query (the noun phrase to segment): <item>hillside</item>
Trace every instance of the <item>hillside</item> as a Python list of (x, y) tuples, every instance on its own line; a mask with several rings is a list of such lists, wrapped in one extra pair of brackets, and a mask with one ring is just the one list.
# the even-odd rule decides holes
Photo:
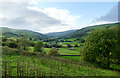
[(46, 35), (50, 37), (55, 37), (53, 38), (58, 37), (65, 37), (65, 36), (70, 34), (76, 31), (77, 30), (67, 30), (69, 31), (59, 32), (47, 33)]
[(1, 30), (2, 28), (2, 35), (8, 38), (17, 38), (25, 36), (29, 38), (30, 37), (35, 40), (38, 40), (47, 38), (47, 36), (40, 33), (28, 30), (23, 30), (15, 29), (4, 27), (0, 27)]
[(114, 23), (112, 24), (108, 24), (98, 25), (86, 27), (78, 30), (72, 33), (65, 36), (65, 38), (72, 38), (81, 37), (85, 37), (91, 32), (95, 30), (104, 29), (114, 26), (117, 26), (118, 24), (119, 23)]

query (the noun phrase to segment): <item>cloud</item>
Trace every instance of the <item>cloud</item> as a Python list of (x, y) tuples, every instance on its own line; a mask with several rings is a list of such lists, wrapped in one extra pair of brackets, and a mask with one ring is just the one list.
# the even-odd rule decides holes
[(87, 25), (97, 25), (101, 24), (114, 23), (118, 22), (118, 14), (119, 12), (118, 11), (120, 11), (120, 10), (118, 10), (118, 5), (118, 4), (112, 8), (107, 14), (100, 17), (94, 20), (89, 24)]
[(70, 12), (68, 10), (64, 9), (48, 8), (43, 8), (45, 9), (38, 9), (43, 12), (49, 16), (57, 19), (63, 21), (61, 22), (69, 25), (73, 25), (76, 24), (76, 20), (77, 20), (82, 16), (80, 15), (75, 16), (74, 14), (74, 16), (70, 14)]
[[(35, 1), (31, 2), (32, 3), (28, 2), (1, 2), (0, 5), (0, 26), (11, 27), (9, 28), (25, 29), (41, 32), (41, 33), (52, 32), (58, 31), (57, 29), (59, 28), (59, 32), (60, 31), (63, 31), (68, 30), (72, 28), (70, 26), (74, 24), (79, 17), (80, 19), (80, 16), (75, 16), (71, 15), (69, 11), (64, 9), (50, 8), (42, 8), (34, 7), (32, 6), (39, 3)], [(65, 27), (67, 28), (64, 28)]]
[(38, 26), (50, 26), (51, 24), (54, 25), (62, 25), (62, 23), (58, 20), (54, 18), (49, 17), (49, 16), (42, 12), (29, 9), (30, 8), (26, 8), (28, 7), (28, 3), (20, 2), (22, 3), (17, 3), (11, 2), (13, 3), (6, 2), (8, 3), (4, 3), (4, 4), (0, 10), (0, 14), (1, 16), (0, 21), (1, 19), (1, 24), (7, 26), (5, 25), (10, 26), (15, 26), (13, 27), (23, 26), (27, 26), (25, 27), (32, 25), (30, 26), (34, 26), (33, 27), (37, 25)]

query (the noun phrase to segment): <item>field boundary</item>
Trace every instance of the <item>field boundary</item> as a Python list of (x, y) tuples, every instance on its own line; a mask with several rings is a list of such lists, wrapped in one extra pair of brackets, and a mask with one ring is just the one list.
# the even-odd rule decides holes
[(80, 55), (58, 55), (61, 56), (82, 56)]

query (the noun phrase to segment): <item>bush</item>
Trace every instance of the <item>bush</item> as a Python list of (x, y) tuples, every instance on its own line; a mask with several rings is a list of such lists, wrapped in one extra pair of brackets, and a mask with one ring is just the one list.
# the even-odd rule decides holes
[(19, 46), (14, 42), (10, 42), (6, 45), (8, 45), (8, 47), (13, 48), (17, 48)]
[(92, 63), (95, 62), (93, 63), (97, 63), (102, 64), (100, 65), (106, 68), (109, 68), (110, 67), (110, 63), (116, 62), (117, 59), (117, 63), (120, 59), (120, 54), (119, 50), (115, 49), (119, 46), (118, 43), (118, 38), (119, 38), (117, 34), (118, 34), (118, 30), (117, 27), (112, 27), (112, 28), (101, 30), (98, 31), (98, 30), (92, 33), (87, 37), (83, 51), (83, 55), (82, 55), (84, 60), (88, 61)]
[(69, 44), (67, 44), (67, 47), (73, 47)]
[(29, 42), (29, 46), (34, 47), (34, 42), (30, 41), (32, 42)]
[(7, 38), (6, 37), (2, 37), (2, 41), (5, 42), (7, 41)]
[(2, 46), (5, 46), (6, 44), (6, 42), (2, 42)]
[(83, 47), (85, 45), (81, 44), (80, 43), (80, 47)]
[(19, 50), (14, 48), (10, 48), (6, 46), (4, 47), (2, 47), (2, 54), (5, 55), (19, 55), (20, 53), (20, 51)]
[(78, 45), (76, 43), (74, 47), (78, 47)]
[(34, 52), (42, 52), (42, 47), (44, 46), (42, 41), (38, 41), (34, 46)]
[(53, 48), (48, 52), (48, 55), (53, 56), (58, 56), (59, 54), (57, 50)]
[(22, 38), (16, 40), (16, 41), (18, 44), (18, 48), (22, 50), (28, 50), (28, 47), (30, 42), (26, 37), (22, 37)]
[(80, 43), (84, 43), (86, 41), (84, 39), (80, 38), (79, 41)]

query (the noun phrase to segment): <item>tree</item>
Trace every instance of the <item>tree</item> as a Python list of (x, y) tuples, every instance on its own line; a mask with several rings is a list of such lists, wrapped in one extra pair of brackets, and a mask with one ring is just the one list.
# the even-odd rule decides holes
[(7, 41), (7, 38), (6, 37), (2, 37), (2, 41), (5, 42)]
[(31, 36), (29, 39), (30, 40), (32, 40)]
[(117, 27), (112, 27), (112, 28), (101, 30), (97, 31), (99, 30), (93, 32), (87, 37), (84, 48), (82, 53), (83, 59), (84, 60), (88, 61), (94, 63), (92, 62), (97, 63), (101, 63), (99, 64), (106, 68), (109, 68), (110, 67), (110, 63), (115, 62), (115, 60), (119, 61), (120, 57), (120, 54), (118, 50), (116, 49), (118, 45), (117, 46), (118, 42), (118, 38), (117, 33), (118, 35), (118, 31)]
[(43, 48), (44, 46), (42, 41), (38, 41), (34, 46), (34, 52), (42, 52), (43, 50)]
[(9, 42), (7, 45), (11, 48), (17, 48), (19, 46), (14, 42)]
[(76, 43), (74, 47), (78, 47), (78, 43), (77, 45)]
[(58, 56), (59, 54), (57, 50), (53, 48), (48, 52), (48, 55), (53, 56)]
[(35, 42), (31, 41), (29, 42), (29, 46), (34, 47), (34, 43)]
[(28, 50), (29, 40), (25, 37), (23, 37), (17, 40), (18, 44), (18, 47), (19, 49)]
[(85, 41), (83, 38), (79, 38), (79, 41), (80, 43), (84, 43)]
[(67, 44), (67, 47), (73, 47), (69, 44)]

